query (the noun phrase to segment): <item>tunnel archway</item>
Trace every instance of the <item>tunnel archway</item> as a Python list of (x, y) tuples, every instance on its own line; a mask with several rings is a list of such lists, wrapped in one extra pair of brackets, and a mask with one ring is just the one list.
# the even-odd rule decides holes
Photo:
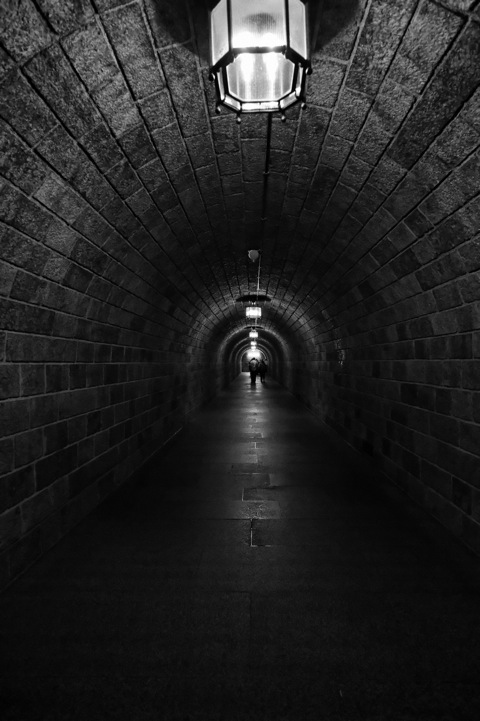
[(262, 247), (261, 294), (265, 296), (262, 338), (275, 378), (306, 404), (316, 417), (373, 460), (376, 467), (471, 548), (480, 553), (478, 482), (480, 423), (479, 199), (480, 137), (480, 12), (477, 2), (358, 2), (318, 3), (318, 42), (314, 49), (307, 108), (293, 108), (285, 124), (276, 116), (250, 115), (237, 124), (232, 114), (216, 115), (202, 26), (206, 4), (177, 0), (86, 0), (79, 3), (27, 0), (7, 3), (0, 13), (0, 397), (1, 518), (5, 532), (0, 560), (8, 582), (44, 552), (183, 428), (192, 414), (238, 375), (245, 346), (245, 319), (240, 299), (258, 290), (256, 267), (248, 259), (248, 249)]

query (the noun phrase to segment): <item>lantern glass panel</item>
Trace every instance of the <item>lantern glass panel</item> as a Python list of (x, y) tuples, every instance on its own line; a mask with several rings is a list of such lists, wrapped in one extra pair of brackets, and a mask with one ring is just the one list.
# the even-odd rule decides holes
[(256, 47), (277, 47), (286, 45), (286, 29), (285, 6), (283, 1), (273, 0), (264, 0), (260, 3), (256, 0), (231, 0), (232, 42), (232, 50)]
[(290, 43), (290, 47), (295, 51), (303, 58), (307, 59), (307, 38), (306, 17), (305, 4), (299, 0), (288, 0), (289, 10), (289, 21)]
[(253, 339), (258, 338), (258, 332), (254, 330), (253, 330), (249, 332), (249, 337)]
[(261, 316), (261, 308), (257, 306), (250, 306), (246, 308), (246, 317), (249, 318), (260, 318)]
[(211, 13), (211, 22), (210, 26), (211, 30), (211, 55), (212, 65), (214, 65), (228, 52), (229, 48), (228, 16), (227, 11), (227, 0), (220, 0)]
[(250, 103), (261, 102), (271, 102), (279, 99), (288, 94), (292, 87), (294, 72), (294, 65), (281, 54), (272, 52), (263, 54), (245, 53), (240, 54), (227, 68), (227, 74), (229, 90), (233, 96)]

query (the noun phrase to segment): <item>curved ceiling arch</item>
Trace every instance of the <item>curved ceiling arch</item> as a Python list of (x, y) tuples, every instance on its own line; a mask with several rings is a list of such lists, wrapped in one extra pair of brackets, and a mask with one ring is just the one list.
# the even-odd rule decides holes
[[(168, 0), (101, 0), (73, 5), (27, 1), (23, 16), (10, 5), (0, 33), (5, 55), (0, 70), (3, 145), (7, 159), (4, 219), (21, 235), (48, 246), (76, 267), (66, 280), (82, 293), (93, 273), (92, 296), (101, 304), (92, 310), (100, 322), (108, 323), (120, 307), (128, 325), (153, 337), (164, 327), (168, 335), (188, 331), (203, 348), (227, 329), (242, 326), (234, 300), (256, 288), (256, 268), (247, 259), (248, 248), (262, 248), (261, 288), (272, 298), (264, 323), (313, 347), (315, 334), (335, 338), (382, 324), (388, 307), (400, 318), (444, 310), (441, 292), (433, 289), (450, 281), (449, 266), (466, 279), (476, 270), (473, 260), (455, 258), (452, 237), (460, 244), (472, 243), (478, 230), (477, 168), (479, 139), (480, 11), (449, 0), (444, 7), (427, 0), (418, 6), (354, 1), (311, 3), (316, 36), (307, 108), (293, 107), (286, 123), (264, 115), (245, 116), (239, 126), (230, 112), (217, 116), (207, 69), (205, 18), (209, 3)], [(453, 94), (445, 80), (459, 67), (461, 78)], [(119, 281), (130, 296), (121, 300), (114, 287)], [(27, 219), (49, 215), (33, 228)], [(263, 214), (262, 190), (266, 189), (266, 218)], [(54, 240), (64, 232), (69, 241)]]

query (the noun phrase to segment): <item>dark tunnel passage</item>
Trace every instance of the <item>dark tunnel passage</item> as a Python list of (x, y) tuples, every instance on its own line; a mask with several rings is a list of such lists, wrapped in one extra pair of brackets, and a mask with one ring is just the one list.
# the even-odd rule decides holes
[[(274, 378), (347, 442), (371, 459), (372, 465), (476, 553), (480, 553), (480, 321), (480, 3), (476, 0), (370, 0), (312, 3), (315, 40), (305, 108), (293, 106), (284, 124), (276, 115), (246, 115), (238, 125), (232, 112), (217, 114), (208, 72), (207, 2), (152, 0), (7, 0), (0, 11), (0, 528), (0, 587), (9, 584), (175, 436), (201, 408), (237, 377), (250, 342), (241, 297), (255, 292), (257, 267), (247, 256), (248, 249), (261, 247), (260, 291), (266, 295), (258, 340)], [(264, 176), (268, 151), (268, 187)]]

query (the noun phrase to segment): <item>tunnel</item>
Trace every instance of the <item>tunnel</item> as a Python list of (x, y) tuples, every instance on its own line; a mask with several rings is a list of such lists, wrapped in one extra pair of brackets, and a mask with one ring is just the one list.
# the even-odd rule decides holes
[[(372, 470), (383, 493), (396, 493), (474, 558), (480, 551), (480, 4), (477, 0), (310, 0), (309, 15), (312, 72), (307, 81), (305, 104), (298, 103), (284, 113), (236, 114), (224, 108), (219, 114), (209, 71), (208, 13), (214, 0), (5, 0), (0, 17), (0, 588), (11, 589), (100, 507), (167, 454), (200, 413), (245, 379), (250, 327), (259, 327), (258, 351), (269, 363), (268, 383), (300, 404), (322, 432)], [(261, 307), (261, 319), (252, 324), (244, 314), (249, 300)], [(248, 256), (251, 249), (260, 251), (256, 263)]]

